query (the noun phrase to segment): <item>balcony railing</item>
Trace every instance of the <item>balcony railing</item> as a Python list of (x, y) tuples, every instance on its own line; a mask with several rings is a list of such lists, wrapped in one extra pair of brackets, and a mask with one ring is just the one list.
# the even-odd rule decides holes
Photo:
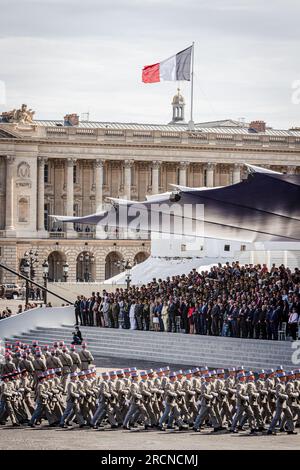
[(66, 238), (66, 233), (62, 231), (49, 231), (49, 237), (53, 239), (61, 239)]

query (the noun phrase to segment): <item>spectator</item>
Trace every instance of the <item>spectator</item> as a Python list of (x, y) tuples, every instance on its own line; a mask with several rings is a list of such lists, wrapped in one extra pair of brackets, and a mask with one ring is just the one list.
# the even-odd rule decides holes
[(297, 338), (297, 331), (299, 318), (299, 314), (298, 314), (295, 306), (294, 308), (293, 306), (292, 311), (289, 316), (288, 322), (290, 334), (295, 341)]
[(237, 262), (215, 266), (207, 271), (198, 272), (194, 269), (190, 273), (161, 279), (154, 279), (146, 285), (138, 286), (131, 285), (129, 289), (117, 288), (113, 294), (103, 291), (102, 295), (93, 293), (89, 300), (82, 295), (75, 303), (75, 311), (76, 321), (84, 325), (94, 325), (105, 327), (175, 332), (180, 331), (191, 334), (224, 336), (278, 340), (278, 331), (284, 321), (289, 324), (288, 332), (295, 338), (300, 311), (300, 272), (298, 268), (293, 271), (283, 266), (272, 265), (270, 270), (264, 265), (241, 265)]

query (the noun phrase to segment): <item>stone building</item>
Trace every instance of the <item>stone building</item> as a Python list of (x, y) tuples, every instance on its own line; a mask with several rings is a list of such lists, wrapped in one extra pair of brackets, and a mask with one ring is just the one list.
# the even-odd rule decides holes
[[(31, 248), (38, 253), (37, 280), (42, 278), (42, 261), (49, 259), (50, 280), (63, 280), (63, 265), (66, 261), (69, 265), (68, 281), (101, 281), (117, 273), (119, 269), (118, 260), (127, 259), (132, 263), (142, 262), (150, 253), (150, 241), (147, 233), (128, 234), (123, 231), (115, 232), (108, 229), (106, 239), (99, 237), (94, 227), (77, 226), (55, 223), (48, 215), (87, 215), (103, 209), (108, 196), (126, 198), (133, 200), (143, 200), (146, 195), (167, 191), (170, 183), (197, 187), (204, 186), (211, 187), (235, 183), (245, 176), (244, 162), (290, 173), (299, 172), (300, 164), (300, 128), (277, 130), (268, 127), (264, 121), (255, 121), (248, 124), (239, 121), (227, 120), (198, 123), (191, 132), (184, 120), (184, 100), (179, 90), (172, 100), (172, 120), (168, 125), (81, 121), (76, 114), (67, 114), (63, 120), (34, 120), (34, 113), (23, 104), (20, 110), (3, 113), (0, 118), (0, 260), (13, 268), (18, 269), (26, 251)], [(0, 282), (11, 278), (2, 271)]]

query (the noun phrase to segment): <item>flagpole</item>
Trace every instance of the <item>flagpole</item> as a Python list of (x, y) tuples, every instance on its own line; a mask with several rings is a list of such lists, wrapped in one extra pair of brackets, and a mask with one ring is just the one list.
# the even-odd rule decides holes
[(192, 55), (191, 59), (192, 63), (191, 72), (191, 96), (190, 115), (190, 120), (188, 124), (189, 131), (190, 130), (194, 130), (193, 111), (193, 104), (194, 86), (194, 42), (193, 40), (192, 47)]

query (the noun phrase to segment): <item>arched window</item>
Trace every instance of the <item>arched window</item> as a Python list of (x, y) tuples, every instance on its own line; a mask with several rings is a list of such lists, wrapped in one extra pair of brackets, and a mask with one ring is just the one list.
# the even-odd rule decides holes
[(108, 279), (120, 273), (122, 269), (122, 265), (121, 264), (122, 258), (123, 258), (121, 254), (115, 251), (109, 253), (106, 257), (105, 262), (105, 279)]
[(77, 282), (94, 282), (96, 279), (96, 266), (95, 257), (92, 252), (84, 251), (78, 255), (76, 262), (76, 276)]

